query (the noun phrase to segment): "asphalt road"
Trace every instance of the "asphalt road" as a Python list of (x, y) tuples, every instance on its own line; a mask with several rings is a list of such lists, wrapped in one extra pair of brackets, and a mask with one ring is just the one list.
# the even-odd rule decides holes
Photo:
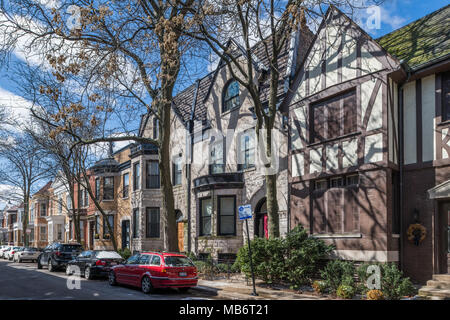
[(110, 286), (107, 280), (96, 279), (94, 280), (86, 280), (83, 278), (79, 278), (79, 288), (77, 288), (76, 283), (66, 275), (64, 271), (50, 272), (45, 268), (38, 270), (36, 263), (14, 263), (0, 258), (0, 300), (96, 300), (201, 300), (214, 298), (206, 294), (196, 290), (192, 290), (187, 293), (182, 294), (175, 289), (158, 289), (153, 293), (148, 295), (141, 292), (139, 288), (120, 286)]

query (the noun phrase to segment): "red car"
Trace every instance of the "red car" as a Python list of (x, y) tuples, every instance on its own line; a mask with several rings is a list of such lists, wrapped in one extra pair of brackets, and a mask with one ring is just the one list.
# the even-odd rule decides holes
[(197, 273), (197, 269), (190, 259), (184, 255), (173, 253), (147, 252), (133, 255), (123, 264), (113, 266), (109, 274), (109, 285), (124, 284), (140, 287), (144, 293), (149, 293), (155, 288), (169, 288), (167, 287), (177, 288), (181, 291), (186, 291), (190, 288), (196, 286), (198, 281)]

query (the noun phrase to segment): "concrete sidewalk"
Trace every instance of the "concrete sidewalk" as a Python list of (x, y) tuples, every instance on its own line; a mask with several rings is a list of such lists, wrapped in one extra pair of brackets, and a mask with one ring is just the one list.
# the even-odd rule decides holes
[(252, 296), (252, 285), (250, 280), (248, 286), (246, 281), (230, 280), (222, 279), (220, 280), (215, 280), (211, 281), (207, 280), (199, 280), (197, 287), (191, 290), (205, 291), (216, 299), (231, 300), (327, 300), (327, 298), (316, 295), (312, 292), (300, 293), (295, 293), (290, 290), (282, 289), (272, 289), (259, 287), (263, 283), (260, 281), (256, 281), (256, 291), (259, 296)]

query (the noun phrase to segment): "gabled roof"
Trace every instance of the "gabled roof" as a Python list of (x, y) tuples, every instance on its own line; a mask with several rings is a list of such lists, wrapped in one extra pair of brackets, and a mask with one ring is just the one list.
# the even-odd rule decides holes
[(412, 69), (417, 69), (424, 65), (449, 55), (450, 53), (450, 4), (440, 9), (403, 27), (381, 37), (375, 40), (392, 55), (398, 59), (403, 61)]
[(50, 180), (47, 184), (43, 186), (40, 190), (33, 194), (36, 195), (41, 195), (47, 192), (51, 186), (52, 185), (52, 181)]

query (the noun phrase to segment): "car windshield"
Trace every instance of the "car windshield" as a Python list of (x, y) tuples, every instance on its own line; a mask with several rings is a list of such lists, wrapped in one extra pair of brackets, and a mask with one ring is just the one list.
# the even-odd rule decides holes
[(95, 257), (99, 259), (122, 259), (122, 257), (121, 255), (114, 251), (99, 251), (95, 253)]
[(62, 245), (61, 247), (61, 251), (67, 252), (76, 251), (81, 251), (81, 246), (79, 245)]
[(37, 248), (29, 247), (30, 248), (25, 248), (24, 251), (31, 251), (35, 252), (39, 250)]
[(194, 266), (194, 265), (189, 258), (180, 256), (168, 256), (164, 258), (166, 266), (173, 267), (179, 267)]

